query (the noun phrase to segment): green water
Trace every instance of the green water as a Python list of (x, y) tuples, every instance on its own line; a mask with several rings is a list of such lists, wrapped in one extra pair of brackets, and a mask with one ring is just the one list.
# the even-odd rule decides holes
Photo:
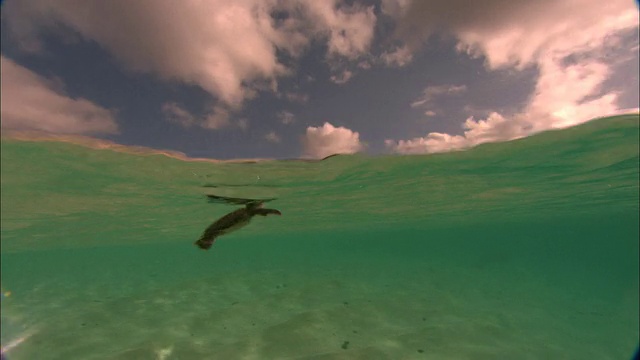
[[(246, 164), (218, 164), (182, 161), (159, 155), (147, 156), (88, 148), (66, 143), (1, 140), (1, 191), (2, 290), (11, 294), (2, 298), (2, 343), (11, 359), (629, 359), (639, 338), (639, 216), (639, 116), (619, 116), (507, 143), (483, 145), (470, 151), (437, 155), (380, 157), (340, 156), (316, 163), (287, 161)], [(232, 210), (233, 206), (207, 203), (204, 195), (278, 199), (268, 204), (284, 215), (255, 219), (250, 226), (218, 240), (210, 251), (199, 251), (192, 243), (212, 221)]]

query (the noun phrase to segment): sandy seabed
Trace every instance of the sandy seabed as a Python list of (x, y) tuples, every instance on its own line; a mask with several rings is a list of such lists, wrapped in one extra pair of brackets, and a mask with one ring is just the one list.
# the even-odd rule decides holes
[(24, 336), (24, 341), (7, 353), (9, 360), (22, 359), (586, 359), (621, 359), (629, 357), (628, 339), (618, 336), (626, 331), (633, 335), (635, 322), (618, 309), (613, 309), (604, 302), (576, 294), (572, 296), (525, 271), (507, 273), (498, 267), (442, 268), (433, 265), (416, 267), (413, 271), (382, 271), (370, 273), (351, 269), (309, 269), (305, 272), (235, 272), (168, 284), (158, 279), (140, 283), (133, 289), (103, 282), (75, 289), (71, 284), (49, 283), (36, 287), (28, 294), (17, 294), (3, 301), (3, 320), (22, 325), (13, 337)]

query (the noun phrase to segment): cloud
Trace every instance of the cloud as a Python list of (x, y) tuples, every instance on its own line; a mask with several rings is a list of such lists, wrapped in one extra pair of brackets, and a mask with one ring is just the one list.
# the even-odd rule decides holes
[(335, 0), (330, 0), (326, 1), (307, 1), (306, 4), (310, 19), (316, 30), (322, 33), (328, 33), (328, 57), (341, 56), (353, 60), (357, 58), (368, 51), (374, 36), (374, 30), (376, 19), (373, 6), (364, 6), (357, 4), (350, 6), (346, 6), (343, 2)]
[(381, 5), (381, 10), (383, 14), (396, 18), (400, 17), (405, 14), (409, 6), (412, 2), (412, 0), (382, 0)]
[(172, 122), (179, 124), (185, 127), (189, 127), (193, 126), (196, 122), (195, 117), (189, 112), (180, 106), (176, 103), (172, 102), (168, 102), (163, 104), (161, 109), (167, 119)]
[(357, 67), (363, 69), (368, 70), (372, 68), (372, 66), (371, 62), (367, 61), (368, 60), (363, 60), (357, 64)]
[(540, 65), (540, 75), (537, 82), (534, 95), (523, 113), (524, 117), (536, 117), (534, 130), (538, 131), (575, 125), (602, 115), (614, 113), (617, 109), (616, 101), (618, 96), (616, 93), (600, 93), (601, 86), (610, 74), (610, 67), (596, 59), (582, 60), (575, 64), (564, 64), (553, 59), (543, 59)]
[(303, 138), (304, 156), (315, 158), (323, 158), (335, 154), (351, 154), (361, 151), (364, 147), (359, 138), (359, 133), (343, 127), (335, 127), (326, 121), (322, 127), (308, 127)]
[(308, 94), (304, 94), (292, 92), (286, 92), (285, 95), (286, 99), (291, 102), (302, 103), (307, 103), (309, 100), (309, 96)]
[(442, 110), (439, 110), (436, 104), (437, 99), (444, 96), (451, 96), (460, 94), (466, 91), (467, 87), (464, 85), (436, 85), (427, 87), (423, 91), (422, 96), (409, 105), (413, 108), (423, 108), (425, 116), (430, 117), (436, 116), (438, 113), (442, 113)]
[(463, 123), (464, 135), (451, 135), (439, 133), (429, 133), (427, 137), (395, 142), (387, 140), (386, 145), (395, 152), (404, 153), (429, 153), (465, 149), (483, 143), (516, 139), (549, 129), (555, 129), (575, 125), (603, 115), (619, 113), (616, 103), (617, 95), (612, 93), (596, 95), (599, 88), (608, 75), (608, 66), (595, 61), (563, 66), (553, 61), (542, 63), (543, 69), (537, 83), (535, 91), (526, 108), (512, 116), (506, 117), (493, 111), (486, 119), (476, 120), (471, 116)]
[(485, 119), (476, 120), (471, 116), (463, 123), (464, 135), (452, 135), (440, 133), (431, 133), (424, 137), (398, 141), (386, 140), (385, 145), (395, 152), (408, 154), (440, 152), (465, 149), (482, 143), (518, 139), (541, 131), (575, 125), (603, 115), (618, 113), (615, 94), (608, 93), (594, 96), (602, 83), (608, 77), (608, 67), (596, 61), (563, 66), (552, 60), (541, 65), (545, 67), (541, 72), (534, 94), (525, 109), (508, 118), (494, 111)]
[(625, 29), (637, 23), (637, 9), (631, 0), (613, 0), (605, 3), (597, 0), (542, 0), (533, 2), (522, 0), (492, 0), (470, 4), (462, 0), (440, 0), (422, 1), (400, 0), (383, 0), (383, 10), (397, 20), (397, 37), (402, 40), (412, 49), (418, 48), (428, 37), (437, 32), (452, 34), (459, 40), (459, 49), (485, 56), (491, 69), (506, 65), (514, 65), (525, 66), (533, 63), (550, 48), (575, 51), (592, 47), (603, 41), (602, 33)]
[[(176, 103), (172, 102), (168, 102), (163, 104), (161, 109), (167, 120), (181, 125), (188, 128), (194, 125), (213, 130), (222, 128), (230, 124), (229, 113), (225, 107), (216, 106), (207, 114), (203, 117), (196, 116)], [(243, 126), (248, 125), (243, 123), (242, 119), (238, 122), (238, 126), (244, 129)]]
[(245, 131), (247, 130), (249, 126), (249, 122), (248, 119), (244, 118), (240, 118), (242, 119), (238, 119), (236, 124), (241, 130)]
[[(411, 49), (415, 50), (433, 33), (440, 31), (456, 36), (458, 50), (475, 57), (483, 57), (488, 70), (507, 68), (524, 69), (533, 65), (539, 70), (535, 88), (526, 105), (510, 116), (493, 111), (484, 119), (469, 118), (463, 123), (464, 135), (431, 133), (422, 138), (398, 141), (386, 140), (387, 146), (395, 151), (404, 153), (435, 152), (467, 148), (484, 142), (508, 140), (530, 135), (543, 130), (574, 125), (596, 117), (618, 112), (618, 92), (604, 92), (603, 85), (611, 75), (615, 57), (610, 56), (627, 31), (637, 31), (638, 23), (637, 9), (631, 1), (615, 0), (608, 2), (592, 0), (563, 0), (519, 1), (493, 0), (474, 5), (461, 6), (461, 0), (449, 1), (409, 1), (385, 0), (386, 14), (395, 17), (398, 22), (397, 36)], [(429, 95), (425, 92), (423, 97), (411, 105), (418, 106), (429, 104)]]
[[(120, 0), (110, 2), (90, 1), (78, 3), (74, 1), (60, 1), (55, 4), (42, 0), (27, 0), (27, 1), (8, 3), (5, 9), (11, 30), (22, 29), (20, 36), (33, 36), (56, 23), (64, 24), (81, 34), (85, 39), (95, 41), (106, 49), (128, 68), (138, 71), (155, 73), (164, 78), (197, 85), (216, 96), (227, 105), (238, 106), (246, 96), (250, 96), (252, 88), (242, 83), (250, 81), (270, 81), (287, 70), (278, 62), (275, 55), (275, 44), (286, 50), (292, 50), (297, 42), (287, 36), (286, 32), (278, 31), (270, 20), (269, 8), (251, 0), (238, 2), (224, 0), (183, 3), (180, 7), (170, 2), (159, 2), (148, 0), (132, 2)], [(15, 12), (23, 16), (18, 19), (11, 15)], [(293, 41), (289, 47), (285, 40)]]
[(341, 85), (346, 83), (353, 77), (353, 73), (349, 70), (345, 70), (340, 73), (336, 75), (332, 75), (330, 78), (331, 81), (337, 84)]
[(292, 113), (288, 111), (282, 111), (277, 114), (278, 119), (281, 123), (287, 125), (291, 124), (295, 122), (295, 115)]
[(447, 95), (454, 95), (462, 93), (468, 90), (465, 85), (435, 85), (428, 87), (422, 91), (422, 96), (417, 100), (411, 103), (411, 107), (428, 107), (432, 106), (435, 99), (440, 96)]
[(433, 132), (424, 137), (415, 138), (410, 140), (405, 140), (395, 141), (390, 139), (385, 141), (385, 145), (394, 152), (405, 154), (410, 154), (433, 153), (465, 149), (482, 143), (516, 138), (524, 136), (526, 128), (526, 122), (508, 121), (498, 113), (491, 113), (487, 119), (476, 121), (471, 117), (466, 120), (463, 126), (465, 130), (463, 135), (452, 135), (441, 133)]
[(271, 131), (265, 135), (265, 139), (270, 142), (275, 143), (279, 143), (281, 142), (281, 138), (278, 134), (273, 131)]
[(408, 64), (413, 60), (413, 56), (409, 47), (405, 46), (401, 46), (390, 52), (385, 52), (379, 56), (381, 60), (386, 66), (391, 67), (395, 66), (398, 67), (402, 67)]
[(205, 120), (202, 126), (205, 128), (215, 130), (226, 126), (230, 124), (230, 116), (229, 112), (225, 107), (219, 106), (214, 106), (213, 111), (206, 115)]
[(164, 79), (197, 85), (215, 97), (228, 110), (238, 109), (246, 99), (253, 98), (258, 91), (276, 91), (278, 77), (288, 75), (291, 71), (280, 61), (278, 52), (295, 59), (300, 56), (313, 39), (327, 41), (327, 57), (353, 59), (367, 51), (371, 43), (376, 19), (372, 6), (346, 5), (341, 1), (310, 1), (302, 2), (267, 0), (216, 0), (183, 2), (178, 6), (170, 1), (140, 0), (135, 1), (115, 0), (107, 2), (62, 0), (54, 3), (46, 0), (9, 1), (3, 8), (2, 16), (13, 36), (26, 49), (41, 48), (39, 41), (41, 34), (56, 34), (57, 29), (64, 28), (73, 30), (86, 40), (98, 43), (129, 69), (154, 74)]
[(52, 80), (46, 79), (7, 58), (2, 55), (1, 60), (1, 85), (2, 89), (1, 104), (1, 124), (3, 129), (29, 130), (39, 130), (53, 133), (76, 134), (114, 134), (118, 132), (118, 127), (115, 121), (113, 112), (83, 98), (72, 98), (63, 93), (60, 80)]

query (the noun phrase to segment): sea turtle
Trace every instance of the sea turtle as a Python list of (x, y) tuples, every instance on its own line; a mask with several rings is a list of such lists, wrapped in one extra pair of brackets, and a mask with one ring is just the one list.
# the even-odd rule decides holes
[(268, 209), (262, 208), (263, 201), (259, 201), (255, 202), (247, 203), (245, 207), (236, 210), (222, 217), (213, 223), (205, 230), (200, 238), (194, 243), (202, 249), (207, 250), (212, 246), (216, 238), (236, 230), (248, 224), (254, 215), (266, 216), (270, 214), (281, 215), (281, 211), (274, 209)]

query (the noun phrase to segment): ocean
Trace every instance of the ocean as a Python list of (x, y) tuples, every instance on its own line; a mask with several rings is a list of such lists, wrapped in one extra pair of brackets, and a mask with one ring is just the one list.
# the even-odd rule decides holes
[[(322, 161), (269, 161), (229, 163), (186, 161), (166, 156), (98, 149), (60, 141), (29, 141), (3, 138), (1, 144), (1, 223), (2, 347), (7, 359), (463, 359), (630, 359), (639, 341), (639, 115), (626, 115), (602, 119), (509, 142), (482, 145), (466, 151), (416, 156), (335, 156)], [(282, 211), (282, 216), (256, 217), (249, 226), (218, 239), (208, 252), (193, 245), (209, 223), (242, 205), (207, 202), (207, 195), (247, 199), (274, 199), (264, 205)]]

